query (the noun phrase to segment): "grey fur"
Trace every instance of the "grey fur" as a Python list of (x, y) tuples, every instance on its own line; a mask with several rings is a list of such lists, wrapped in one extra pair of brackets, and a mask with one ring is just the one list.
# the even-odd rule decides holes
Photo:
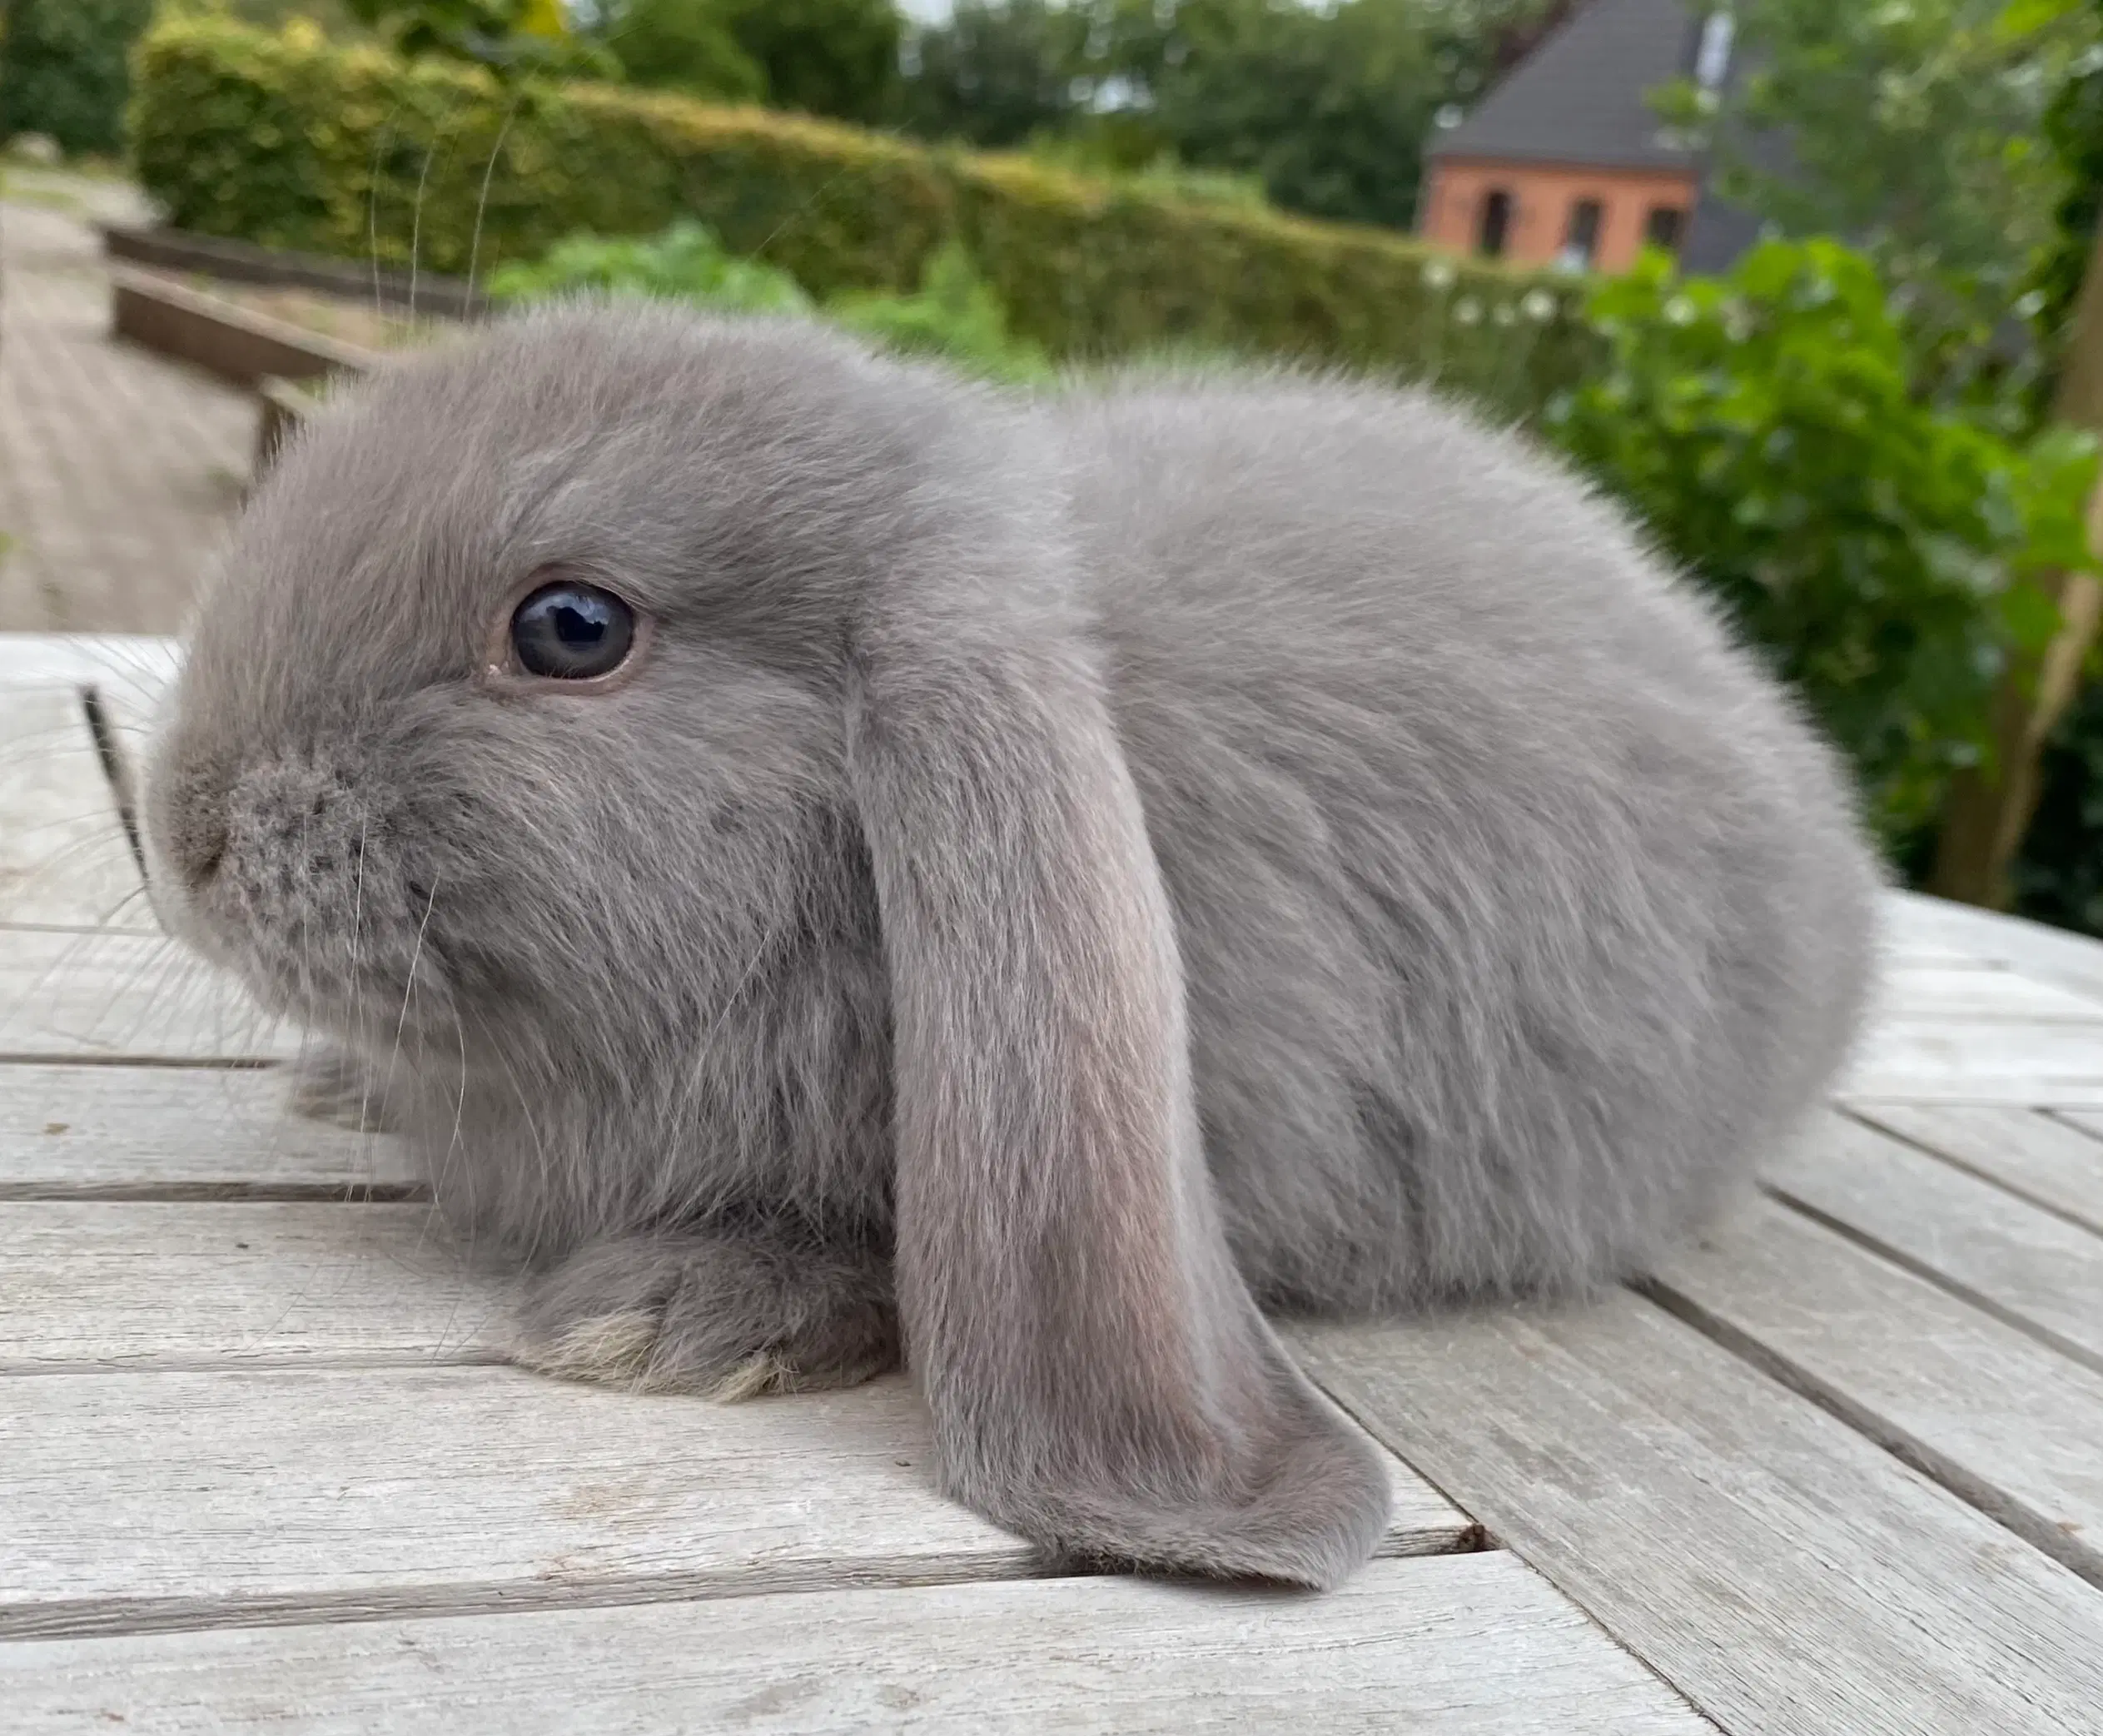
[[(932, 1408), (945, 1486), (1053, 1551), (1110, 1562), (1333, 1584), (1375, 1547), (1387, 1507), (1380, 1466), (1291, 1368), (1256, 1308), (1361, 1312), (1592, 1287), (1643, 1268), (1804, 1111), (1843, 1056), (1862, 1002), (1876, 880), (1832, 756), (1617, 515), (1539, 456), (1424, 397), (1290, 378), (1133, 381), (1025, 404), (868, 354), (808, 326), (585, 306), (543, 313), (389, 373), (286, 451), (200, 614), (148, 793), (152, 860), (183, 932), (281, 1008), (360, 1055), (461, 1226), (543, 1272), (520, 1323), (520, 1357), (556, 1372), (728, 1393), (860, 1377), (905, 1354)], [(512, 598), (549, 566), (620, 589), (657, 624), (634, 679), (605, 694), (526, 689), (481, 673)]]

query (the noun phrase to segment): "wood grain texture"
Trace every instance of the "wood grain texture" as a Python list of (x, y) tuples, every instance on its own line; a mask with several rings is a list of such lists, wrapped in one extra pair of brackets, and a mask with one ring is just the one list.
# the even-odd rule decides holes
[(1891, 956), (1904, 957), (1935, 950), (2002, 964), (2093, 1001), (2103, 1002), (2103, 942), (2047, 926), (1921, 894), (1887, 892), (1880, 911), (1882, 940)]
[(2062, 1106), (2103, 1108), (2103, 1027), (2046, 1019), (1931, 1019), (1884, 1017), (1871, 1024), (1833, 1092), (1845, 1101), (2006, 1104), (2019, 1107)]
[(1882, 973), (1873, 1018), (1972, 1020), (2008, 1018), (2103, 1026), (2103, 1003), (1998, 964), (1962, 961), (1933, 964), (1901, 959), (1887, 964)]
[(2090, 1580), (2103, 1588), (2103, 1375), (2069, 1363), (2031, 1338), (1782, 1206), (1757, 1201), (1698, 1243), (1680, 1251), (1657, 1271), (1653, 1292), (1683, 1318), (1782, 1379)]
[(290, 1112), (285, 1078), (274, 1069), (0, 1065), (0, 1201), (26, 1198), (399, 1196), (421, 1190), (420, 1176), (405, 1149), (394, 1140), (318, 1123)]
[[(8, 1379), (0, 1409), (0, 1456), (9, 1496), (0, 1525), (0, 1639), (538, 1607), (856, 1585), (1014, 1577), (1044, 1568), (1027, 1547), (934, 1493), (925, 1410), (897, 1378), (851, 1390), (732, 1405), (563, 1385), (505, 1368), (455, 1366), (376, 1370), (58, 1374)], [(1473, 1547), (1474, 1525), (1404, 1467), (1391, 1463), (1397, 1512), (1384, 1553), (1420, 1554)]]
[(17, 687), (95, 684), (118, 697), (143, 716), (150, 712), (180, 665), (180, 651), (176, 640), (156, 635), (0, 632), (0, 691)]
[(299, 1731), (305, 1736), (574, 1736), (733, 1729), (787, 1736), (910, 1730), (922, 1736), (1179, 1735), (1194, 1732), (1305, 1732), (1323, 1736), (1713, 1736), (1713, 1729), (1511, 1555), (1493, 1553), (1377, 1564), (1327, 1597), (1104, 1579), (1066, 1579), (768, 1596), (694, 1604), (21, 1644), (0, 1649), (0, 1694), (17, 1736), (108, 1727), (152, 1736)]
[(1355, 1415), (1734, 1736), (2064, 1736), (2103, 1731), (2103, 1594), (1818, 1409), (1649, 1303), (1625, 1293), (1592, 1308), (1562, 1315), (1507, 1313), (1415, 1326), (1295, 1329), (1291, 1339), (1311, 1372)]
[(151, 929), (153, 920), (76, 690), (62, 687), (0, 687), (0, 922), (93, 928), (112, 922)]
[(1840, 1114), (1822, 1116), (1811, 1137), (1762, 1168), (1762, 1181), (1778, 1196), (1846, 1231), (2093, 1368), (2103, 1369), (2103, 1238), (2012, 1195), (2005, 1190)]
[(158, 935), (73, 933), (0, 928), (0, 1061), (105, 1060), (167, 1062), (276, 1059), (298, 1052), (298, 1038), (258, 1008), (237, 982), (207, 966), (172, 940)]
[(1857, 1112), (1862, 1118), (2103, 1235), (2103, 1116), (2066, 1111), (2061, 1118), (2035, 1111), (2004, 1106), (1865, 1104)]
[(236, 1362), (273, 1365), (418, 1363), (495, 1357), (510, 1296), (507, 1282), (470, 1271), (429, 1206), (411, 1204), (17, 1202), (0, 1205), (0, 1374), (79, 1367), (184, 1367)]

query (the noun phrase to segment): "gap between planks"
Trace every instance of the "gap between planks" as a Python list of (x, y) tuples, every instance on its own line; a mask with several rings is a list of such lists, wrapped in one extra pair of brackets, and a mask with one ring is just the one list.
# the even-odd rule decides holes
[(2091, 1370), (2103, 1370), (2103, 1239), (1964, 1168), (1946, 1163), (1893, 1136), (1837, 1112), (1822, 1112), (1807, 1137), (1762, 1169), (1764, 1191), (1796, 1211)]
[(298, 1728), (330, 1736), (383, 1729), (405, 1736), (569, 1736), (569, 1732), (730, 1729), (802, 1736), (907, 1728), (932, 1736), (1033, 1736), (1043, 1730), (1133, 1736), (1252, 1729), (1369, 1736), (1404, 1729), (1427, 1736), (1716, 1736), (1713, 1727), (1511, 1555), (1379, 1564), (1329, 1596), (1121, 1580), (1065, 1579), (767, 1597), (701, 1608), (670, 1604), (11, 1646), (0, 1654), (0, 1686), (25, 1736), (134, 1721), (169, 1735)]
[(1850, 1103), (1836, 1106), (1847, 1117), (2084, 1230), (2103, 1236), (2103, 1142), (2069, 1117), (2040, 1110), (2010, 1107)]
[(1635, 1289), (1715, 1342), (1799, 1394), (2103, 1590), (2103, 1462), (2094, 1445), (2103, 1439), (2103, 1376), (2058, 1361), (2053, 1353), (1898, 1267), (1777, 1205), (1754, 1201), (1728, 1225), (1678, 1253)]
[(2064, 1736), (2103, 1729), (2103, 1593), (1842, 1421), (1653, 1303), (1624, 1291), (1581, 1311), (1505, 1312), (1403, 1326), (1295, 1327), (1289, 1339), (1313, 1375), (1369, 1430), (1484, 1523), (1494, 1543), (1514, 1550), (1723, 1729), (1744, 1736)]
[[(1066, 1568), (937, 1493), (927, 1412), (907, 1381), (893, 1376), (853, 1390), (731, 1405), (562, 1384), (505, 1367), (62, 1375), (9, 1382), (0, 1432), (11, 1496), (0, 1539), (0, 1639), (568, 1605), (584, 1600), (734, 1596), (813, 1586), (1035, 1576)], [(1395, 1505), (1383, 1558), (1479, 1551), (1480, 1528), (1385, 1453)]]

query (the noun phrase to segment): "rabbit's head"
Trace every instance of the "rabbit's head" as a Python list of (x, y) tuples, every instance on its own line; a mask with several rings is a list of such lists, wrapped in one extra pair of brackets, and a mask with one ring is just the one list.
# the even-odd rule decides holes
[(1064, 523), (1056, 448), (1027, 409), (790, 322), (713, 323), (670, 310), (582, 306), (543, 313), (385, 372), (291, 442), (247, 514), (222, 576), (203, 599), (147, 784), (150, 863), (172, 925), (286, 1014), (370, 1048), (400, 1035), (442, 1051), (527, 1028), (636, 1077), (677, 1072), (738, 997), (770, 933), (873, 900), (889, 998), (897, 1278), (909, 1360), (932, 1404), (946, 1482), (963, 1500), (1050, 1544), (1101, 1558), (1328, 1583), (1372, 1548), (1386, 1508), (1381, 1470), (1286, 1363), (1231, 1266), (1197, 1142), (1173, 926), (1112, 725)]

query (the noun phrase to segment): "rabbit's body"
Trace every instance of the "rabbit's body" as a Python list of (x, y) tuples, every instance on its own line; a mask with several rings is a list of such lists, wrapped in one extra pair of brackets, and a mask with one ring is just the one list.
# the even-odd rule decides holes
[[(1250, 1303), (1352, 1311), (1602, 1283), (1638, 1266), (1802, 1113), (1845, 1048), (1862, 997), (1875, 882), (1827, 753), (1613, 515), (1554, 469), (1427, 400), (1305, 381), (1142, 383), (1019, 407), (797, 327), (585, 309), (542, 316), (385, 379), (286, 453), (202, 614), (148, 794), (150, 850), (171, 919), (277, 1005), (355, 1051), (463, 1228), (544, 1268), (522, 1316), (520, 1359), (558, 1372), (733, 1393), (861, 1379), (904, 1355), (931, 1401), (945, 1485), (1031, 1537), (1095, 1557), (1330, 1583), (1373, 1547), (1386, 1506), (1382, 1470), (1293, 1372)], [(634, 609), (636, 648), (603, 679), (555, 679), (519, 664), (526, 605), (582, 584), (580, 608)], [(330, 1062), (314, 1100), (348, 1098)]]
[(1432, 401), (1337, 386), (1134, 385), (1062, 405), (1087, 582), (1109, 657), (1110, 699), (1173, 907), (1190, 1003), (1193, 1072), (1207, 1150), (1240, 1266), (1261, 1296), (1290, 1305), (1360, 1310), (1497, 1291), (1576, 1289), (1630, 1273), (1683, 1231), (1803, 1107), (1846, 1049), (1867, 976), (1875, 887), (1832, 763), (1696, 600), (1640, 552), (1620, 518), (1525, 452)]

